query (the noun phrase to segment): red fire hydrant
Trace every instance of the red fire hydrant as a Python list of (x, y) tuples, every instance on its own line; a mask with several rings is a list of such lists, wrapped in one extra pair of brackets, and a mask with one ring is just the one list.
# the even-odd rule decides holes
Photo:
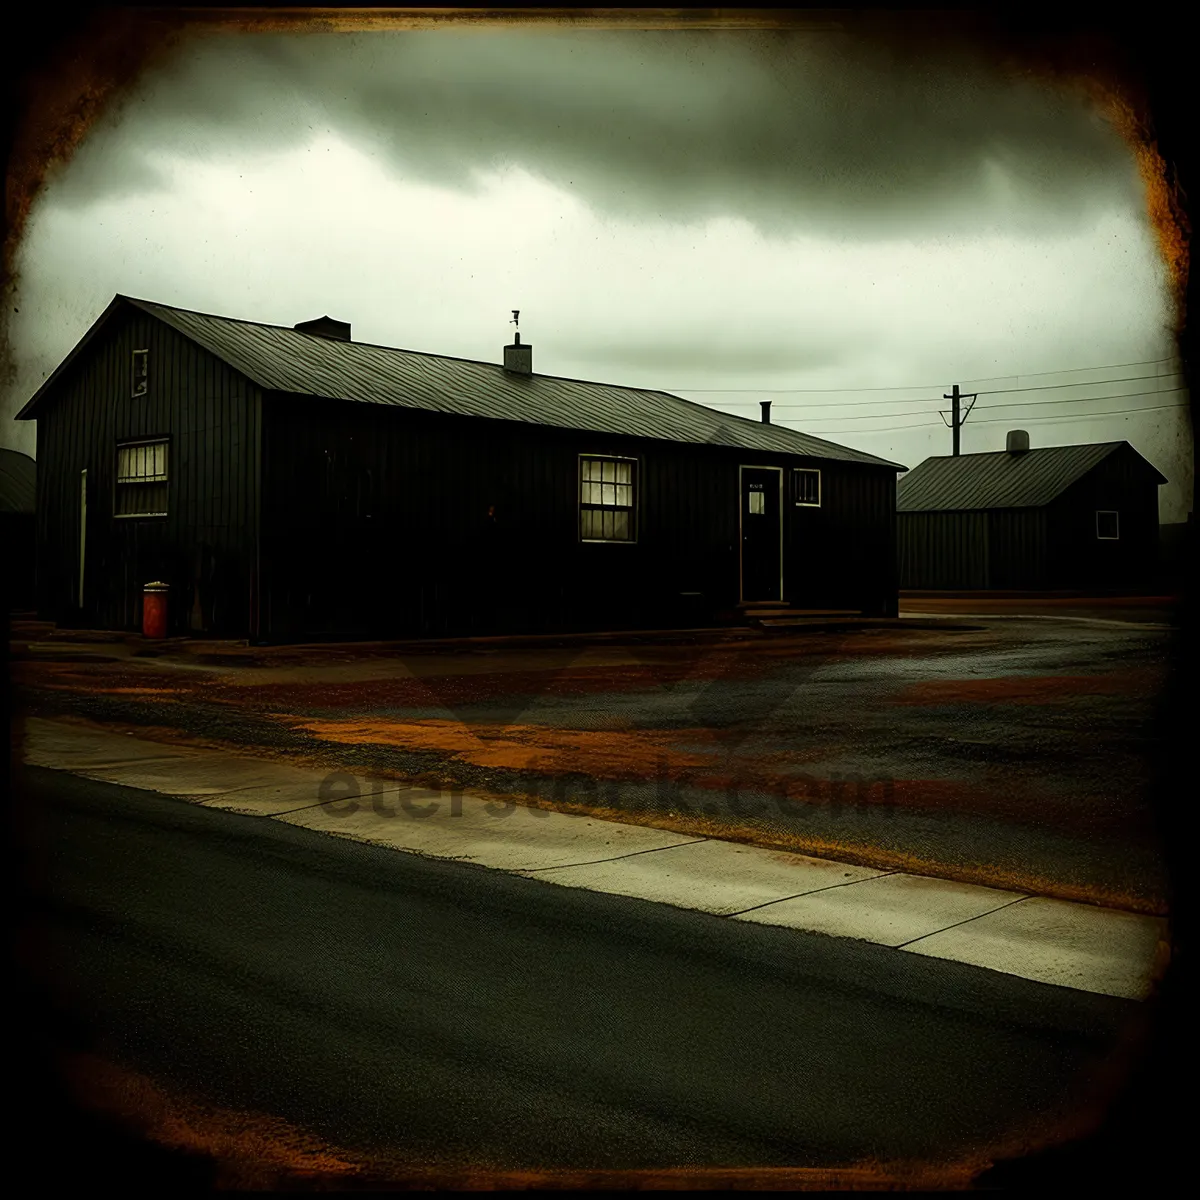
[(167, 635), (167, 605), (169, 585), (161, 582), (153, 582), (145, 585), (144, 590), (143, 617), (143, 634), (147, 639), (164, 639)]

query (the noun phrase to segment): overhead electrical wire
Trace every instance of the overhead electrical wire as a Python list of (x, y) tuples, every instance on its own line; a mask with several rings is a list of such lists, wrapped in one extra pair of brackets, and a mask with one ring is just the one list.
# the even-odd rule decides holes
[[(1183, 390), (1182, 386), (1172, 388), (1137, 391), (1101, 396), (1054, 399), (1045, 401), (1003, 402), (991, 404), (978, 404), (973, 406), (973, 410), (1024, 407), (1043, 407), (1047, 405), (1082, 403), (1092, 403), (1144, 395), (1149, 396), (1164, 395)], [(815, 416), (807, 419), (813, 421), (893, 419), (898, 417), (924, 414), (927, 410), (923, 409), (900, 413), (869, 414), (840, 417), (839, 415)]]
[[(927, 383), (918, 385), (893, 385), (878, 387), (798, 388), (794, 389), (770, 388), (711, 388), (677, 387), (657, 389), (676, 392), (687, 391), (700, 393), (725, 394), (767, 393), (776, 394), (821, 394), (932, 389), (946, 386), (940, 383)], [(1061, 369), (1039, 372), (1023, 372), (970, 379), (964, 382), (988, 381), (993, 379), (1034, 377), (1075, 372), (1118, 369), (1140, 365), (1155, 365), (1167, 362), (1175, 362), (1177, 356), (1169, 355), (1158, 359)], [(1090, 380), (1080, 384), (1042, 385), (1047, 387), (1068, 386), (1084, 386), (1089, 383), (1100, 383), (1105, 381)], [(1035, 388), (1014, 390), (1039, 390)]]
[[(1145, 406), (1119, 410), (1106, 410), (1099, 412), (1022, 417), (1023, 422), (1043, 421), (1058, 422), (1091, 419), (1112, 415), (1128, 414), (1186, 408), (1190, 405), (1177, 403), (1157, 406)], [(860, 434), (890, 432), (920, 428), (943, 428), (942, 423), (931, 421), (923, 421), (897, 426), (882, 427), (875, 430), (816, 430), (817, 435), (822, 437), (848, 433)], [(1012, 418), (986, 418), (976, 424), (1008, 423)]]
[[(1173, 372), (1160, 374), (1109, 379), (1080, 381), (1067, 384), (1043, 385), (1026, 388), (1000, 389), (963, 394), (976, 396), (1040, 392), (1067, 387), (1075, 388), (1101, 386), (1126, 382), (1139, 382), (1173, 378)], [(913, 403), (914, 397), (896, 397), (872, 400), (788, 403), (774, 404), (772, 409), (799, 408), (865, 406), (892, 403)], [(729, 405), (752, 407), (761, 401), (728, 401)], [(901, 414), (880, 414), (890, 416)]]
[[(1143, 406), (1118, 410), (1104, 410), (1100, 412), (1051, 415), (1021, 418), (1024, 421), (1058, 421), (1091, 419), (1096, 417), (1112, 415), (1138, 413), (1187, 408), (1189, 404), (1172, 404), (1149, 406)], [(978, 423), (1006, 423), (1010, 418), (988, 418)]]

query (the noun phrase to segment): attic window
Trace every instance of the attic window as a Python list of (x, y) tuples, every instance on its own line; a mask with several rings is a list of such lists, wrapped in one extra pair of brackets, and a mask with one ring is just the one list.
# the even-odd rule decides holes
[(635, 494), (636, 460), (605, 457), (580, 456), (580, 534), (583, 541), (636, 542), (636, 513)]
[(820, 469), (795, 469), (793, 474), (794, 503), (798, 506), (806, 506), (819, 507), (821, 503)]
[(141, 349), (132, 351), (131, 362), (131, 396), (138, 397), (148, 393), (148, 349)]
[(119, 517), (161, 517), (167, 515), (168, 472), (167, 468), (168, 442), (164, 439), (119, 445), (117, 449), (117, 462), (115, 515)]
[(1099, 540), (1119, 540), (1119, 514), (1115, 511), (1096, 511), (1096, 535)]

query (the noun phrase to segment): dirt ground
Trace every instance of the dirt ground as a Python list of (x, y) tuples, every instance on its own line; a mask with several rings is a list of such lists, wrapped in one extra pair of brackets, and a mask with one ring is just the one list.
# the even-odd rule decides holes
[[(134, 640), (22, 641), (12, 666), (21, 711), (120, 725), (153, 737), (192, 741), (476, 793), (848, 860), (1163, 913), (1167, 886), (1148, 791), (1156, 763), (1154, 716), (1170, 653), (1169, 610), (1136, 604), (1048, 615), (1012, 611), (906, 627), (517, 647), (501, 644), (416, 649), (358, 646), (270, 649), (200, 642), (150, 649)], [(922, 596), (905, 602), (912, 611), (931, 602)]]

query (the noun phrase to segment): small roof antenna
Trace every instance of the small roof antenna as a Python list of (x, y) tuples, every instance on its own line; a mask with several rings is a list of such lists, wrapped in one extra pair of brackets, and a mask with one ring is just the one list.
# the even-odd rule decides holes
[(513, 314), (511, 322), (515, 325), (519, 325), (519, 310), (511, 310)]

